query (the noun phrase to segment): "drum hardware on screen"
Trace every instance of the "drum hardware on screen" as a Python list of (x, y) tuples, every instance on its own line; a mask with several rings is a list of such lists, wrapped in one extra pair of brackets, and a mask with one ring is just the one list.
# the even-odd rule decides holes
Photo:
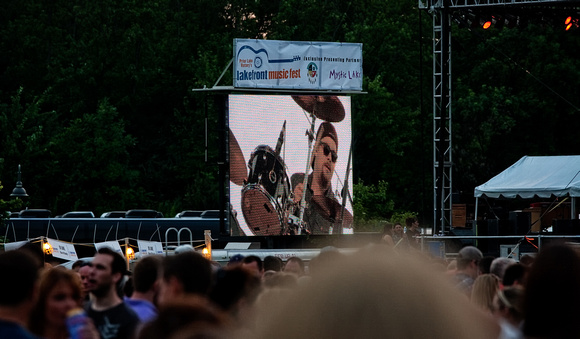
[(287, 215), (286, 211), (290, 189), (284, 161), (280, 156), (280, 151), (284, 142), (285, 134), (285, 127), (286, 123), (283, 124), (275, 151), (269, 145), (260, 145), (255, 148), (251, 155), (248, 165), (250, 172), (242, 190), (242, 211), (247, 224), (255, 235), (280, 235), (284, 234), (284, 226), (287, 222)]
[[(310, 125), (306, 132), (308, 148), (304, 165), (305, 173), (293, 173), (292, 184), (287, 173), (288, 168), (285, 162), (286, 135), (287, 120), (284, 120), (274, 149), (266, 144), (260, 144), (253, 149), (247, 163), (234, 135), (230, 130), (230, 181), (241, 187), (240, 207), (247, 227), (241, 234), (264, 236), (280, 235), (321, 234), (320, 228), (311, 229), (310, 220), (316, 224), (310, 216), (314, 213), (331, 226), (324, 229), (322, 233), (332, 233), (333, 226), (339, 234), (343, 226), (352, 227), (352, 214), (344, 208), (344, 198), (342, 204), (336, 199), (331, 186), (327, 190), (329, 196), (311, 196), (310, 186), (314, 172), (315, 153), (318, 148), (319, 160), (327, 156), (334, 163), (328, 166), (334, 167), (337, 161), (338, 137), (333, 127), (336, 143), (332, 149), (318, 138), (315, 128), (317, 119), (322, 120), (325, 126), (342, 121), (345, 116), (345, 109), (337, 96), (313, 96), (303, 95), (291, 97), (306, 114)], [(291, 152), (297, 153), (295, 147)], [(324, 145), (324, 149), (318, 146)]]

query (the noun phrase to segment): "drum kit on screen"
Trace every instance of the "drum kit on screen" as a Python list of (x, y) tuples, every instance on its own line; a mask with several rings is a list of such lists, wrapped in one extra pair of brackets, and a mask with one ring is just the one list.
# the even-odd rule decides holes
[[(345, 204), (345, 198), (342, 205), (335, 199), (324, 196), (314, 196), (307, 202), (303, 193), (300, 199), (294, 196), (292, 184), (288, 177), (286, 164), (280, 154), (286, 135), (286, 121), (284, 121), (275, 149), (267, 145), (258, 145), (251, 154), (250, 158), (246, 165), (243, 153), (233, 133), (229, 131), (230, 149), (230, 182), (242, 187), (241, 196), (241, 207), (244, 219), (252, 234), (245, 234), (261, 236), (311, 234), (309, 226), (304, 220), (304, 209), (316, 207), (316, 211), (325, 219), (345, 227), (351, 227), (352, 221), (352, 214), (344, 208)], [(341, 122), (345, 116), (345, 110), (337, 96), (291, 96), (294, 100), (310, 117), (310, 128), (305, 132), (308, 139), (308, 149), (304, 173), (309, 173), (313, 148), (316, 136), (314, 132), (316, 118), (329, 122)], [(303, 187), (307, 187), (308, 175), (301, 175)], [(350, 161), (347, 167), (347, 178)], [(346, 188), (343, 195), (348, 193)]]

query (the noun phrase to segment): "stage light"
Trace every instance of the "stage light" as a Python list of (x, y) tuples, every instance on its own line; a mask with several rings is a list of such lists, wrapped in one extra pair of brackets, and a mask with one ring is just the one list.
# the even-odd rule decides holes
[(129, 260), (133, 260), (135, 257), (135, 253), (133, 249), (129, 246), (127, 246), (126, 251), (126, 258)]
[(206, 247), (204, 249), (203, 247), (202, 254), (206, 259), (211, 260), (211, 254), (210, 250)]
[(470, 28), (477, 28), (479, 24), (480, 19), (478, 15), (474, 13), (468, 13), (467, 17), (467, 21)]
[(480, 22), (480, 20), (479, 15), (476, 14), (471, 12), (467, 12), (466, 16), (465, 14), (465, 19), (469, 28), (476, 28), (479, 26)]
[(578, 27), (578, 19), (571, 16), (569, 16), (564, 20), (565, 30), (568, 31), (573, 27)]
[(212, 242), (211, 234), (211, 230), (204, 230), (204, 236), (205, 246), (202, 251), (203, 256), (209, 260), (211, 261), (212, 259), (212, 247), (211, 240)]
[(53, 249), (51, 245), (48, 241), (44, 240), (42, 245), (43, 251), (46, 255), (51, 255), (53, 253)]
[(492, 26), (493, 22), (493, 16), (488, 14), (484, 14), (486, 15), (481, 15), (479, 19), (479, 26), (485, 30), (489, 29)]
[(504, 23), (505, 27), (510, 28), (515, 28), (517, 25), (518, 27), (518, 21), (519, 21), (517, 16), (506, 14), (504, 17)]
[(453, 19), (457, 24), (460, 29), (465, 28), (472, 27), (472, 19), (470, 19), (470, 13), (466, 13), (458, 12), (459, 13), (454, 13), (453, 18)]

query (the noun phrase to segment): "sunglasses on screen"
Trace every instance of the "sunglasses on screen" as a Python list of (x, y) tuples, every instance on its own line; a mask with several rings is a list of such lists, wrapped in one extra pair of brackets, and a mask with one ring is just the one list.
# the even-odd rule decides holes
[(327, 156), (330, 154), (331, 154), (331, 158), (332, 162), (336, 163), (338, 156), (336, 151), (332, 150), (331, 149), (329, 145), (323, 142), (321, 142), (323, 149), (324, 155)]

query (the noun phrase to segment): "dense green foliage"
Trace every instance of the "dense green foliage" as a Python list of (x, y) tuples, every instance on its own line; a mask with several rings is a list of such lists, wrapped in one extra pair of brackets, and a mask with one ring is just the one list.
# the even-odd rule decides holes
[[(0, 179), (8, 186), (15, 182), (18, 163), (22, 165), (22, 181), (30, 196), (27, 206), (52, 209), (54, 215), (73, 210), (107, 211), (149, 207), (170, 215), (185, 209), (219, 209), (218, 180), (218, 118), (212, 98), (191, 90), (213, 85), (231, 60), (233, 38), (259, 38), (287, 40), (363, 42), (364, 95), (353, 96), (355, 215), (359, 222), (387, 218), (407, 212), (417, 213), (424, 225), (432, 220), (432, 20), (428, 13), (417, 10), (415, 1), (337, 0), (199, 1), (175, 0), (116, 1), (4, 0), (0, 25)], [(580, 142), (575, 136), (580, 119), (573, 119), (580, 101), (578, 75), (580, 67), (575, 49), (579, 44), (579, 33), (544, 27), (531, 26), (517, 29), (491, 30), (482, 34), (453, 27), (453, 129), (454, 189), (468, 198), (476, 187), (524, 155), (577, 154)], [(205, 112), (209, 118), (208, 162), (205, 156)], [(219, 85), (231, 85), (231, 67)], [(7, 200), (9, 191), (0, 191), (0, 198)]]
[[(9, 218), (9, 211), (15, 210), (21, 207), (22, 205), (22, 200), (18, 199), (13, 199), (6, 201), (2, 199), (0, 199), (0, 222), (2, 222), (7, 219)], [(4, 240), (4, 235), (0, 236), (0, 241)], [(2, 191), (3, 187), (0, 181), (0, 191)]]

